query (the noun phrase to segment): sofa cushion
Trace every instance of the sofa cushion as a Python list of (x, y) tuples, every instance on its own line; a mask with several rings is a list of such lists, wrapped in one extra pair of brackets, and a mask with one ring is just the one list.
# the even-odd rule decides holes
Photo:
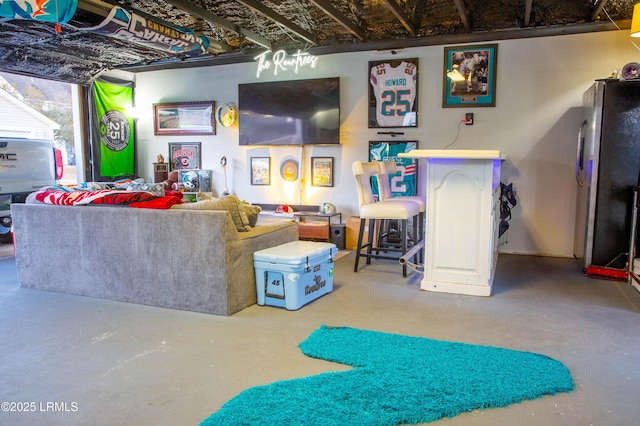
[(177, 209), (198, 210), (220, 210), (227, 211), (230, 213), (237, 230), (240, 232), (246, 232), (250, 230), (249, 220), (244, 210), (242, 202), (235, 196), (232, 195), (219, 198), (204, 199), (200, 201), (175, 205), (171, 208)]

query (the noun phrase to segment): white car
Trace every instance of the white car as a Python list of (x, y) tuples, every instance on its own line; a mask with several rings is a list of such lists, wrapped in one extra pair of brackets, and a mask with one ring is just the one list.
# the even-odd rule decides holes
[(10, 205), (14, 203), (24, 203), (29, 194), (47, 186), (54, 186), (57, 180), (62, 178), (63, 169), (61, 152), (54, 148), (53, 141), (45, 140), (8, 138), (0, 138), (0, 243), (11, 242), (10, 232), (11, 228)]

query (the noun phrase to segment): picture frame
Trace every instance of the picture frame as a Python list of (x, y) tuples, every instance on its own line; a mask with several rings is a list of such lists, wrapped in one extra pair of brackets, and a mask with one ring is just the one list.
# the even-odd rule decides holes
[[(369, 161), (395, 161), (398, 169), (397, 172), (389, 176), (392, 197), (399, 196), (414, 196), (418, 195), (417, 179), (418, 173), (418, 161), (414, 158), (400, 158), (398, 154), (413, 151), (411, 150), (418, 149), (418, 141), (413, 140), (409, 141), (369, 141)], [(379, 197), (378, 183), (376, 179), (372, 179), (372, 190), (375, 197)]]
[(444, 48), (443, 93), (443, 108), (467, 107), (495, 107), (496, 101), (496, 85), (498, 44), (485, 44), (487, 45), (453, 46)]
[(334, 177), (334, 157), (311, 157), (311, 186), (328, 187), (333, 187), (334, 185), (333, 181)]
[(368, 62), (368, 76), (369, 80), (368, 91), (369, 108), (368, 115), (368, 128), (417, 127), (418, 105), (418, 58), (410, 58), (408, 59), (400, 59), (373, 61)]
[(215, 117), (216, 109), (216, 105), (215, 101), (200, 101), (198, 102), (166, 103), (161, 103), (153, 104), (154, 112), (154, 131), (155, 135), (216, 135), (216, 121)]
[(200, 169), (202, 164), (201, 159), (201, 142), (188, 142), (186, 143), (168, 143), (169, 151), (169, 163), (170, 171), (176, 170), (195, 169)]
[(271, 157), (250, 157), (250, 173), (251, 185), (271, 185)]

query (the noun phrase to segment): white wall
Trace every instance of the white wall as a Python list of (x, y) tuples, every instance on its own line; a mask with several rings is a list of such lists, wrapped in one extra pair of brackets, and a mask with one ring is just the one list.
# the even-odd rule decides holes
[[(503, 41), (498, 42), (497, 97), (496, 107), (468, 108), (442, 108), (443, 46), (404, 49), (396, 55), (376, 51), (320, 56), (317, 69), (304, 69), (298, 74), (261, 75), (260, 81), (341, 76), (341, 145), (337, 147), (307, 147), (304, 151), (303, 171), (305, 182), (309, 182), (309, 160), (311, 156), (334, 156), (336, 163), (334, 188), (306, 187), (300, 201), (297, 188), (287, 188), (279, 174), (279, 166), (285, 157), (300, 157), (301, 147), (239, 147), (237, 125), (228, 129), (218, 126), (216, 136), (154, 136), (151, 104), (160, 102), (214, 100), (219, 104), (237, 101), (237, 84), (256, 81), (256, 64), (251, 63), (189, 69), (146, 72), (136, 74), (136, 105), (142, 112), (137, 124), (138, 162), (140, 174), (148, 180), (152, 179), (152, 165), (158, 154), (168, 155), (167, 142), (202, 141), (203, 168), (214, 169), (215, 190), (219, 195), (224, 189), (224, 180), (219, 160), (223, 155), (228, 158), (229, 189), (243, 199), (257, 203), (318, 204), (325, 201), (335, 204), (345, 217), (358, 214), (356, 190), (351, 171), (352, 161), (367, 159), (368, 141), (390, 139), (367, 127), (368, 61), (404, 58), (419, 58), (419, 127), (414, 129), (392, 129), (406, 133), (397, 139), (418, 140), (420, 148), (443, 148), (454, 140), (465, 112), (475, 112), (475, 125), (462, 127), (459, 140), (452, 149), (500, 149), (507, 157), (502, 170), (502, 182), (514, 183), (518, 201), (501, 252), (572, 256), (576, 185), (574, 177), (574, 161), (582, 95), (595, 79), (608, 77), (614, 68), (620, 70), (625, 63), (640, 60), (640, 52), (632, 45), (627, 31), (610, 32)], [(248, 164), (251, 156), (272, 156), (272, 186), (250, 186)], [(422, 180), (426, 169), (423, 165), (419, 170)], [(418, 192), (425, 193), (422, 181)]]

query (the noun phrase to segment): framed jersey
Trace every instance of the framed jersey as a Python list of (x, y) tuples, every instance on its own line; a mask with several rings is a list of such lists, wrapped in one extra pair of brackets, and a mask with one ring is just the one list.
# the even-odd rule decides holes
[(417, 127), (418, 103), (418, 58), (403, 59), (369, 62), (369, 103), (368, 128), (403, 127)]
[[(417, 159), (413, 158), (399, 158), (399, 154), (411, 151), (418, 148), (418, 141), (369, 141), (369, 161), (378, 161), (382, 162), (391, 161), (395, 161), (397, 168), (397, 172), (389, 176), (391, 192), (392, 197), (403, 196), (413, 196), (418, 195), (417, 186)], [(376, 179), (372, 179), (372, 190), (375, 197), (378, 197), (378, 187)]]

